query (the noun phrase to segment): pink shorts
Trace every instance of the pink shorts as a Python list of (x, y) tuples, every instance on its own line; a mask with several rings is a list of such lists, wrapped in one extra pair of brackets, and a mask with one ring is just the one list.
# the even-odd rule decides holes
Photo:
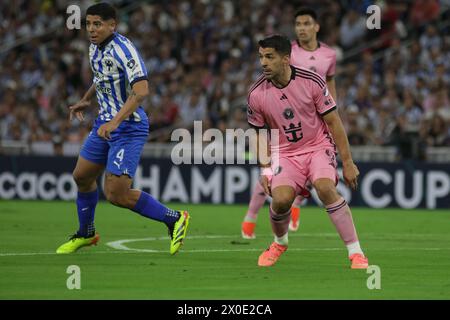
[(279, 186), (290, 186), (294, 188), (297, 194), (304, 195), (307, 190), (307, 184), (315, 181), (320, 178), (327, 178), (335, 181), (336, 185), (339, 180), (337, 172), (337, 162), (335, 152), (331, 149), (322, 149), (317, 151), (312, 152), (296, 156), (286, 157), (280, 156), (279, 162), (279, 166), (272, 168), (274, 174), (271, 180), (271, 188), (272, 190)]

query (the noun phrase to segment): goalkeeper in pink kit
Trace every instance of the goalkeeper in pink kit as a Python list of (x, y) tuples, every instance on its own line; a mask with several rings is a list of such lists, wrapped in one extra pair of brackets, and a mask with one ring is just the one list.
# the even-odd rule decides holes
[[(305, 68), (313, 71), (317, 73), (324, 79), (333, 98), (336, 99), (336, 93), (334, 76), (336, 67), (336, 51), (325, 44), (317, 40), (317, 34), (320, 28), (315, 11), (306, 7), (302, 7), (296, 12), (294, 17), (295, 21), (295, 31), (297, 39), (291, 42), (292, 50), (290, 63), (295, 66)], [(242, 237), (246, 239), (253, 239), (256, 237), (255, 232), (258, 213), (261, 208), (264, 204), (267, 196), (264, 192), (262, 185), (258, 182), (255, 186), (253, 191), (247, 212), (242, 223), (241, 230)], [(303, 199), (303, 196), (297, 196), (293, 204), (291, 211), (291, 219), (288, 230), (297, 231), (299, 227), (300, 213), (300, 205)]]
[[(270, 220), (275, 239), (268, 249), (261, 254), (258, 260), (258, 266), (273, 266), (288, 247), (288, 235), (292, 204), (297, 195), (304, 193), (309, 183), (314, 187), (328, 214), (348, 250), (348, 255), (353, 269), (366, 269), (369, 263), (360, 246), (349, 206), (335, 188), (338, 181), (336, 154), (336, 146), (342, 160), (344, 180), (352, 189), (356, 189), (359, 172), (352, 159), (348, 139), (337, 111), (335, 102), (329, 91), (324, 79), (316, 73), (304, 68), (297, 68), (290, 64), (291, 44), (287, 38), (279, 35), (275, 35), (259, 41), (259, 58), (264, 73), (249, 90), (247, 115), (249, 124), (258, 129), (266, 128), (279, 130), (277, 140), (272, 136), (270, 142), (272, 163), (262, 168), (261, 183), (266, 193), (272, 196), (270, 208)], [(258, 133), (258, 146), (264, 145), (261, 135)]]

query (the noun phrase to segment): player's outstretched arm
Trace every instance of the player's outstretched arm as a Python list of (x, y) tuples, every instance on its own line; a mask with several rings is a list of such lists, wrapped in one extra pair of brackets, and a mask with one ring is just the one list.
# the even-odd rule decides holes
[(75, 115), (78, 120), (80, 121), (84, 121), (84, 117), (83, 113), (84, 109), (90, 106), (90, 100), (95, 93), (95, 86), (94, 82), (91, 86), (80, 101), (73, 105), (69, 106), (70, 113), (69, 116), (69, 120), (71, 121)]
[(346, 184), (354, 190), (357, 188), (357, 178), (359, 175), (359, 171), (357, 167), (354, 163), (352, 157), (348, 140), (345, 130), (337, 110), (331, 111), (322, 117), (328, 126), (335, 142), (340, 156), (343, 163), (343, 174)]
[(147, 80), (140, 80), (133, 84), (131, 92), (122, 108), (120, 110), (114, 117), (112, 120), (104, 124), (99, 128), (97, 132), (99, 136), (105, 139), (110, 139), (110, 133), (116, 129), (120, 124), (123, 121), (129, 117), (138, 107), (149, 93)]

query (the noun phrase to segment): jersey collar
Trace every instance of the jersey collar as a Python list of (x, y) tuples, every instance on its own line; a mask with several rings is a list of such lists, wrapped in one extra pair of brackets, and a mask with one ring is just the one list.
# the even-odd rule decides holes
[(274, 86), (276, 85), (270, 80), (266, 80), (270, 83), (275, 87), (279, 89), (283, 89), (287, 87), (293, 79), (294, 81), (296, 77), (296, 71), (294, 66), (292, 65), (290, 65), (291, 71), (291, 76), (289, 81), (285, 86), (281, 87)]
[(112, 41), (116, 36), (116, 32), (113, 33), (109, 36), (101, 43), (98, 46), (99, 49), (104, 49), (108, 43)]
[(296, 41), (298, 46), (304, 50), (309, 52), (313, 52), (317, 50), (321, 47), (320, 41), (317, 41), (317, 46), (314, 50), (310, 50), (303, 48), (298, 40), (298, 38)]

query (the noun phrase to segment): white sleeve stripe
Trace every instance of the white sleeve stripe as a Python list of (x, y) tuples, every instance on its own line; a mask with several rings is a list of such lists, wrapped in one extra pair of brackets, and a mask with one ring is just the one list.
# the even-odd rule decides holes
[(120, 64), (124, 67), (125, 67), (125, 62), (127, 59), (124, 52), (121, 50), (123, 49), (119, 47), (121, 46), (114, 46), (113, 49), (116, 54), (116, 59), (118, 59)]
[(123, 68), (125, 69), (125, 66), (124, 62), (120, 56), (118, 50), (115, 50), (117, 49), (113, 47), (113, 55), (115, 58), (119, 63), (122, 67)]
[[(148, 75), (145, 68), (142, 64), (141, 59), (136, 50), (132, 47), (123, 43), (122, 44), (118, 43), (118, 40), (114, 42), (118, 45), (114, 46), (114, 50), (117, 54), (116, 59), (118, 58), (119, 62), (124, 69), (130, 82), (131, 82), (135, 79), (131, 79), (132, 74), (131, 71), (126, 64), (128, 60), (134, 59), (135, 63), (138, 64), (133, 72), (133, 74), (139, 71), (144, 76)], [(124, 50), (124, 49), (129, 51), (129, 58)]]
[(132, 58), (139, 62), (140, 58), (140, 57), (135, 48), (132, 44), (129, 44), (125, 42), (118, 40), (119, 41), (115, 41), (117, 45), (122, 53), (123, 54), (119, 56), (125, 61), (129, 60)]

